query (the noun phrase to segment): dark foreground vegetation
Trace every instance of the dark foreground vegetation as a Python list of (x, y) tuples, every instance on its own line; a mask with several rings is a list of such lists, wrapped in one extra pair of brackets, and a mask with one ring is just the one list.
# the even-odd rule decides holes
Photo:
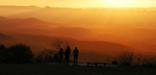
[[(58, 50), (59, 51), (55, 52), (51, 50), (44, 50), (39, 53), (35, 55), (32, 51), (30, 47), (23, 44), (18, 44), (8, 47), (4, 46), (6, 45), (0, 45), (0, 64), (68, 64), (72, 63), (74, 64), (78, 64), (79, 51), (77, 47), (76, 46), (74, 50), (72, 50), (69, 45), (65, 48), (57, 48)], [(108, 63), (89, 62), (85, 62), (92, 65), (97, 65), (102, 64), (106, 65), (107, 64), (118, 65), (135, 66), (133, 65), (146, 66), (156, 66), (156, 57), (151, 57), (147, 59), (148, 58), (143, 57), (139, 57), (135, 55), (131, 52), (125, 52), (112, 60), (110, 64), (110, 62)]]
[[(65, 75), (63, 74), (72, 75), (114, 75), (155, 75), (156, 73), (156, 64), (155, 60), (143, 61), (142, 64), (137, 63), (139, 64), (134, 63), (134, 58), (137, 58), (131, 53), (126, 53), (118, 57), (118, 59), (116, 59), (112, 60), (112, 63), (94, 63), (88, 62), (81, 64), (83, 63), (77, 63), (78, 61), (76, 60), (75, 62), (71, 59), (70, 58), (66, 59), (66, 57), (71, 55), (68, 55), (64, 57), (63, 55), (59, 55), (59, 53), (61, 54), (63, 50), (64, 49), (60, 48), (60, 51), (54, 53), (54, 52), (49, 51), (41, 52), (40, 54), (36, 55), (34, 55), (30, 47), (22, 44), (18, 44), (9, 47), (3, 46), (5, 45), (0, 45), (0, 75)], [(69, 45), (66, 49), (67, 51), (71, 49), (70, 48)], [(64, 61), (67, 60), (69, 61)]]
[(79, 51), (77, 47), (75, 47), (75, 50), (74, 48), (73, 53), (71, 51), (71, 50), (70, 46), (66, 46), (68, 47), (64, 50), (63, 48), (59, 48), (61, 49), (57, 52), (54, 52), (50, 50), (45, 50), (42, 52), (36, 55), (34, 55), (34, 54), (29, 46), (27, 46), (23, 44), (18, 44), (16, 45), (12, 45), (14, 46), (7, 47), (3, 45), (0, 45), (0, 63), (3, 64), (32, 64), (43, 63), (41, 64), (45, 63), (44, 64), (50, 63), (59, 64), (70, 64), (71, 62), (71, 53), (73, 54), (72, 57), (73, 55), (73, 63), (75, 64), (79, 63), (78, 62)]

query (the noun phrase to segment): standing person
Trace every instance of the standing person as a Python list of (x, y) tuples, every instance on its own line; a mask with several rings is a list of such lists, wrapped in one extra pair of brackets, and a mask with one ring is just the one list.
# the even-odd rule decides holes
[(63, 58), (64, 55), (64, 51), (63, 48), (60, 48), (59, 53), (59, 63), (61, 64), (63, 61), (64, 56)]
[(69, 46), (67, 46), (65, 53), (65, 63), (68, 64), (70, 63), (70, 58), (71, 50)]
[(74, 63), (74, 64), (78, 64), (78, 61), (79, 51), (77, 47), (75, 47), (75, 49), (73, 51)]

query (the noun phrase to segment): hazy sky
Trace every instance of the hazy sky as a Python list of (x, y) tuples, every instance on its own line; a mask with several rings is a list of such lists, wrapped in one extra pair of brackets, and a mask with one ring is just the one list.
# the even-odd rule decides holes
[(129, 5), (134, 6), (156, 6), (156, 0), (0, 0), (0, 5), (31, 5), (44, 6), (48, 6), (63, 7), (97, 7), (112, 6), (131, 6)]

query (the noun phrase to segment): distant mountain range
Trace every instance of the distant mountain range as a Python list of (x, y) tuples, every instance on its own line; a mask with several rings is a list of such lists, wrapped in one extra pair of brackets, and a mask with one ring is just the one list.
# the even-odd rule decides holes
[[(18, 43), (23, 43), (32, 47), (33, 51), (33, 52), (37, 53), (47, 48), (49, 49), (56, 50), (56, 45), (54, 45), (60, 42), (65, 48), (68, 44), (69, 45), (73, 48), (77, 46), (80, 50), (82, 54), (81, 56), (81, 60), (84, 61), (87, 59), (89, 60), (87, 61), (93, 61), (91, 60), (93, 59), (98, 60), (97, 57), (100, 59), (100, 57), (102, 58), (106, 56), (115, 56), (123, 52), (124, 51), (128, 51), (131, 49), (123, 45), (116, 43), (109, 42), (103, 41), (84, 41), (78, 40), (76, 39), (80, 37), (82, 38), (86, 36), (91, 33), (88, 29), (77, 27), (58, 27), (50, 23), (45, 22), (38, 19), (32, 18), (27, 18), (23, 19), (17, 18), (12, 18), (0, 17), (0, 39), (2, 44), (11, 45)], [(92, 55), (92, 59), (87, 56)], [(47, 34), (48, 32), (49, 34), (49, 35)], [(51, 32), (51, 36), (50, 34)], [(89, 58), (91, 59), (88, 59)]]
[(156, 16), (156, 8), (146, 9), (147, 8), (127, 9), (81, 9), (75, 8), (77, 9), (69, 8), (51, 8), (47, 7), (43, 8), (34, 6), (0, 6), (0, 41), (6, 41), (2, 43), (7, 43), (8, 44), (21, 43), (25, 43), (31, 46), (35, 52), (42, 50), (44, 48), (52, 48), (52, 43), (57, 41), (55, 40), (62, 40), (66, 42), (66, 44), (71, 44), (71, 42), (73, 46), (78, 46), (87, 58), (88, 57), (90, 56), (85, 53), (91, 52), (89, 53), (94, 56), (90, 58), (92, 58), (97, 59), (99, 55), (100, 56), (113, 54), (114, 55), (122, 52), (126, 50), (133, 51), (137, 53), (140, 53), (152, 55), (156, 54), (156, 39), (155, 41), (156, 35), (155, 37), (156, 29), (156, 20), (155, 22)]
[(30, 34), (41, 35), (56, 36), (76, 38), (80, 36), (83, 37), (88, 37), (88, 35), (86, 34), (91, 33), (88, 29), (80, 27), (73, 27), (65, 26), (67, 27), (63, 26), (59, 26), (61, 25), (56, 23), (51, 23), (44, 21), (38, 20), (40, 19), (32, 18), (12, 18), (0, 17), (0, 31), (3, 32), (13, 33), (14, 35), (14, 33), (17, 34)]
[[(140, 27), (140, 25), (141, 25), (146, 28), (146, 27), (150, 22), (150, 27), (156, 26), (152, 23), (155, 23), (154, 19), (156, 19), (155, 15), (154, 17), (156, 10), (156, 8), (140, 8), (118, 9), (109, 9), (105, 8), (93, 9), (89, 8), (84, 9), (76, 8), (59, 8), (47, 7), (43, 8), (34, 6), (0, 6), (0, 16), (10, 17), (17, 18), (28, 18), (32, 17), (40, 19), (44, 21), (46, 21), (54, 23), (59, 23), (64, 25), (67, 26), (67, 25), (72, 26), (79, 26), (92, 27), (96, 27), (97, 25), (100, 27), (104, 25), (106, 27), (110, 27), (108, 26), (115, 27), (119, 27), (119, 26), (115, 24), (119, 24), (121, 26), (126, 28), (127, 26), (124, 25), (131, 25), (127, 27)], [(137, 25), (138, 23), (139, 25), (139, 26)], [(124, 22), (123, 20), (124, 18)], [(120, 15), (121, 14), (123, 15)], [(117, 20), (119, 21), (116, 21)]]
[(0, 40), (4, 40), (12, 38), (4, 34), (0, 33)]
[[(88, 34), (91, 32), (87, 29), (78, 27), (57, 27), (52, 25), (54, 24), (47, 23), (43, 21), (33, 18), (27, 18), (23, 19), (17, 18), (10, 18), (0, 17), (0, 32), (1, 30), (0, 38), (3, 40), (7, 39), (16, 38), (13, 40), (19, 40), (23, 42), (23, 40), (28, 40), (33, 42), (30, 42), (35, 44), (33, 45), (35, 45), (37, 41), (41, 41), (43, 43), (41, 43), (42, 45), (45, 41), (45, 45), (47, 41), (48, 43), (49, 41), (49, 45), (52, 41), (49, 40), (58, 39), (65, 41), (64, 40), (67, 42), (73, 42), (73, 44), (75, 44), (77, 43), (76, 36), (77, 38), (80, 37), (90, 36), (86, 34)], [(107, 42), (103, 42), (99, 41), (99, 43), (95, 41), (95, 46), (99, 46), (104, 47), (101, 45), (97, 45), (99, 44), (103, 44), (107, 43)], [(91, 48), (92, 46), (93, 48), (94, 42), (94, 41), (90, 42), (84, 42), (85, 45), (81, 45), (84, 46), (88, 44), (92, 44)], [(111, 46), (111, 43), (108, 42), (108, 43)], [(24, 43), (28, 42), (29, 41), (25, 41)], [(3, 34), (3, 33), (7, 33), (8, 34)], [(116, 44), (114, 44), (114, 45), (118, 45)], [(67, 39), (62, 39), (65, 38)], [(115, 47), (112, 47), (112, 49), (113, 48)], [(81, 43), (83, 43), (82, 41)], [(113, 46), (113, 42), (112, 44)], [(88, 48), (87, 50), (89, 50)], [(93, 49), (92, 51), (94, 51)]]
[[(20, 34), (19, 36), (19, 34), (15, 36), (16, 35), (12, 36), (14, 35), (7, 37), (9, 36), (1, 33), (0, 37), (1, 43), (6, 45), (8, 46), (18, 43), (22, 43), (27, 45), (31, 47), (33, 51), (33, 52), (37, 53), (43, 50), (47, 49), (51, 49), (53, 51), (57, 51), (56, 47), (57, 48), (58, 48), (57, 45), (59, 42), (64, 48), (68, 45), (70, 45), (73, 50), (74, 47), (78, 47), (79, 48), (81, 53), (80, 54), (80, 61), (84, 61), (93, 62), (104, 62), (104, 58), (105, 60), (107, 57), (111, 57), (112, 58), (119, 55), (120, 54), (124, 52), (126, 52), (130, 50), (131, 49), (123, 45), (115, 43), (102, 41), (81, 41), (70, 38), (60, 37), (52, 37), (40, 35), (32, 35), (28, 34), (26, 35)], [(13, 37), (14, 39), (11, 38)]]
[(40, 9), (39, 7), (31, 6), (0, 6), (0, 13), (1, 11), (0, 16), (10, 16), (16, 14), (28, 12)]

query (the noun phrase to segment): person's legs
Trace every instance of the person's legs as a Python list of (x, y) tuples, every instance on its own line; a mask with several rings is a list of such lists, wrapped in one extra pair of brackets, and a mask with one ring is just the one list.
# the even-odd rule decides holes
[(77, 64), (78, 63), (78, 59), (75, 55), (74, 57), (74, 64)]
[(60, 56), (59, 63), (62, 64), (63, 60), (62, 56), (61, 58)]
[(73, 62), (75, 65), (75, 56), (73, 56)]
[(75, 63), (78, 64), (78, 58), (76, 56), (75, 60)]
[(69, 64), (70, 60), (68, 56), (66, 59), (66, 64)]

